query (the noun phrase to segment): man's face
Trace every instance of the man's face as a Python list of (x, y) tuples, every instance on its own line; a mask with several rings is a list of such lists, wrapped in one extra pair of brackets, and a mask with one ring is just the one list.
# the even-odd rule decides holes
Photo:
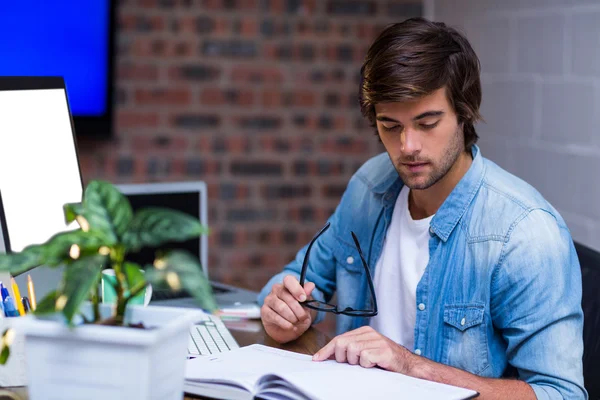
[(445, 176), (465, 149), (462, 127), (458, 125), (457, 117), (446, 97), (445, 88), (441, 88), (429, 95), (413, 101), (405, 102), (380, 103), (375, 105), (378, 133), (396, 169), (404, 183), (410, 188), (421, 190), (429, 188)]

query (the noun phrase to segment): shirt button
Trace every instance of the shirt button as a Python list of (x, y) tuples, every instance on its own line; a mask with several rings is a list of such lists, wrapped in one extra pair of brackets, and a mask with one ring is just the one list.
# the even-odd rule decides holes
[(460, 323), (462, 325), (460, 326), (464, 326), (466, 322), (466, 319), (463, 317)]
[(353, 264), (354, 260), (355, 259), (351, 256), (347, 257), (347, 260), (346, 260), (348, 264)]
[(420, 356), (421, 354), (421, 350), (420, 349), (416, 349), (415, 352), (416, 355)]
[(419, 310), (423, 311), (424, 309), (425, 311), (425, 304), (422, 303), (418, 305)]

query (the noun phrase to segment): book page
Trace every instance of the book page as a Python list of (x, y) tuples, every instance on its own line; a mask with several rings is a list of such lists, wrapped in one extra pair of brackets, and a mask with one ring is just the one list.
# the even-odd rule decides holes
[(311, 362), (311, 357), (294, 353), (282, 357), (276, 353), (272, 354), (267, 346), (253, 345), (218, 354), (187, 360), (185, 377), (186, 383), (203, 382), (232, 382), (254, 394), (257, 381), (263, 376), (283, 371), (298, 372), (305, 368), (305, 364), (289, 363), (289, 359), (300, 360), (304, 358), (305, 362)]
[[(277, 349), (261, 345), (252, 345), (212, 357), (201, 358), (187, 361), (186, 380), (205, 382), (208, 379), (229, 379), (252, 387), (252, 391), (256, 392), (255, 386), (262, 376), (275, 375), (289, 382), (290, 393), (302, 394), (314, 399), (384, 398), (399, 394), (406, 398), (417, 398), (425, 400), (452, 399), (467, 399), (478, 395), (475, 391), (418, 379), (376, 368), (364, 368), (334, 361), (314, 362), (310, 356)], [(282, 382), (278, 380), (278, 387), (283, 390)]]

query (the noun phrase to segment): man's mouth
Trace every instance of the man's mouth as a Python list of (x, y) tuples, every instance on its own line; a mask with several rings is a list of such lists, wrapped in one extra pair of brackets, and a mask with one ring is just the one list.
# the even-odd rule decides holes
[(409, 171), (414, 173), (423, 171), (425, 168), (429, 163), (425, 162), (410, 162), (406, 163), (402, 163), (402, 165), (406, 167)]

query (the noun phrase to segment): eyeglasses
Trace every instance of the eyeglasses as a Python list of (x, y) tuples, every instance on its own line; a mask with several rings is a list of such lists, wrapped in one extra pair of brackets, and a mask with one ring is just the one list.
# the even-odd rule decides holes
[[(358, 317), (370, 317), (374, 316), (378, 313), (374, 287), (367, 263), (366, 262), (362, 251), (355, 233), (351, 231), (351, 234), (361, 259), (366, 275), (371, 297), (372, 309), (355, 309), (351, 307), (347, 307), (343, 309), (338, 309), (337, 305), (334, 305), (316, 300), (308, 300), (301, 303), (305, 307), (320, 311), (329, 312), (336, 314), (340, 314)], [(327, 223), (310, 242), (305, 255), (303, 262), (300, 279), (300, 284), (303, 288), (307, 270), (310, 251), (315, 241), (330, 227), (330, 223), (328, 221)]]

